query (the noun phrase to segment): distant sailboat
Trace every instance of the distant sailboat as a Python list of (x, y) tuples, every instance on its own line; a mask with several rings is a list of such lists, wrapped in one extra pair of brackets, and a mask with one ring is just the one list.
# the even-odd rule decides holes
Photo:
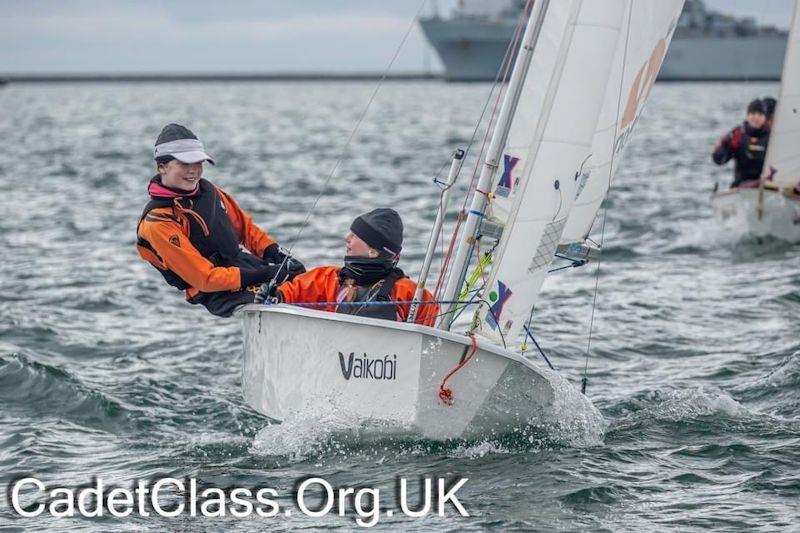
[(764, 168), (766, 173), (759, 188), (745, 189), (736, 188), (716, 193), (711, 197), (715, 218), (740, 236), (764, 237), (769, 236), (791, 242), (800, 242), (800, 196), (793, 189), (800, 181), (800, 9), (796, 0), (784, 64), (778, 101), (769, 140)]
[[(302, 413), (334, 412), (391, 430), (441, 439), (505, 432), (531, 424), (561, 423), (568, 419), (595, 419), (599, 416), (591, 403), (560, 375), (519, 353), (519, 340), (559, 244), (579, 252), (588, 248), (585, 239), (664, 58), (684, 0), (609, 0), (602, 2), (576, 0), (540, 1), (533, 5), (484, 163), (447, 277), (442, 314), (437, 328), (326, 312), (288, 305), (249, 305), (242, 310), (244, 329), (243, 391), (246, 401), (256, 410), (278, 421)], [(464, 279), (479, 240), (492, 249), (490, 270), (483, 286), (467, 292)], [(475, 315), (467, 334), (450, 331), (454, 318), (473, 301), (486, 301)], [(438, 223), (432, 239), (438, 239)]]

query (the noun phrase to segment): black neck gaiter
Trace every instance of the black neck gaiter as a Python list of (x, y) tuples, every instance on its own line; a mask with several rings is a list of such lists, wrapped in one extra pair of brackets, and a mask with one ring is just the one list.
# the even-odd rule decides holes
[(397, 275), (398, 279), (404, 277), (403, 271), (395, 266), (397, 261), (393, 258), (391, 259), (377, 258), (373, 259), (369, 258), (353, 256), (345, 256), (344, 265), (339, 274), (341, 279), (349, 278), (354, 280), (357, 285), (371, 285), (381, 280), (386, 278), (391, 274)]

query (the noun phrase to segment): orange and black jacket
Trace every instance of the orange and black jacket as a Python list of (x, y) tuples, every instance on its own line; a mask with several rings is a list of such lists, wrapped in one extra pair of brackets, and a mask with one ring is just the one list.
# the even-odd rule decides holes
[[(250, 216), (240, 208), (230, 196), (205, 179), (201, 179), (195, 191), (187, 192), (168, 188), (161, 183), (159, 176), (151, 180), (148, 189), (151, 199), (143, 211), (137, 229), (137, 249), (142, 258), (158, 269), (169, 284), (185, 292), (188, 301), (205, 305), (214, 314), (226, 316), (239, 304), (253, 302), (253, 292), (247, 288), (263, 280), (263, 270), (267, 263), (261, 258), (266, 248), (275, 243), (271, 237), (254, 224)], [(252, 253), (241, 250), (241, 245)]]
[[(309, 304), (325, 302), (328, 304), (316, 306), (310, 304), (309, 308), (335, 312), (340, 311), (335, 302), (341, 301), (341, 294), (344, 288), (339, 273), (341, 267), (329, 266), (322, 266), (310, 270), (297, 276), (291, 281), (281, 284), (277, 289), (283, 302)], [(432, 294), (427, 290), (423, 290), (422, 302), (417, 311), (416, 323), (433, 326), (439, 310), (439, 305), (432, 302)], [(413, 300), (417, 285), (406, 276), (394, 282), (390, 292), (391, 301), (402, 302), (409, 302)], [(394, 306), (394, 318), (398, 321), (406, 321), (410, 305), (406, 303), (399, 303)], [(357, 313), (364, 316), (370, 316), (369, 308), (365, 307), (363, 312)]]

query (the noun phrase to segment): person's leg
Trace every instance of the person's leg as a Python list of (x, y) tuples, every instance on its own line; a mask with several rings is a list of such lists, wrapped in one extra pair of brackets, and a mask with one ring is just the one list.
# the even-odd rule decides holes
[(239, 291), (233, 292), (224, 291), (211, 293), (201, 293), (194, 297), (190, 302), (204, 305), (213, 315), (224, 317), (230, 317), (239, 308), (247, 304), (254, 303), (255, 296), (259, 286), (255, 285)]

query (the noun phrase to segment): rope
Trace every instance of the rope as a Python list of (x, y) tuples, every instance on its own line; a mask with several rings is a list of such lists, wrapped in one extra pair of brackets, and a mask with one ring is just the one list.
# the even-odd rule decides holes
[[(499, 323), (499, 317), (495, 315), (491, 308), (492, 304), (483, 298), (478, 301), (487, 305), (488, 309), (488, 313), (491, 313), (492, 317), (497, 324), (497, 331), (499, 335), (504, 349), (508, 349), (505, 337), (503, 333), (502, 328)], [(470, 334), (481, 325), (480, 321), (476, 313)]]
[[(588, 367), (593, 330), (593, 326), (599, 285), (599, 278), (602, 253), (597, 260), (597, 265), (595, 275), (595, 284), (588, 336), (583, 376), (581, 380), (581, 392), (585, 395), (588, 382)], [(633, 3), (631, 0), (629, 7), (626, 36), (620, 80), (616, 116), (615, 139), (618, 133), (619, 118), (625, 73), (625, 67), (627, 59), (630, 32), (632, 8)], [(616, 150), (612, 147), (611, 159), (609, 167), (609, 186), (606, 198), (610, 195), (611, 183), (613, 177), (614, 161)], [(607, 207), (603, 207), (603, 218), (599, 248), (603, 248), (605, 229), (607, 217)]]
[(543, 358), (550, 368), (550, 369), (555, 370), (554, 366), (551, 363), (549, 359), (536, 340), (533, 335), (529, 328), (529, 325), (524, 325), (523, 327), (526, 332), (528, 336), (534, 344)]
[(471, 340), (471, 349), (468, 355), (457, 364), (443, 379), (440, 385), (438, 394), (441, 401), (446, 405), (451, 406), (454, 400), (452, 389), (446, 386), (447, 381), (456, 373), (464, 367), (472, 358), (478, 349), (476, 336), (471, 332), (469, 336)]
[[(428, 0), (422, 0), (421, 4), (403, 36), (390, 61), (376, 85), (366, 105), (360, 115), (357, 121), (339, 155), (333, 167), (316, 197), (312, 205), (309, 209), (303, 222), (297, 232), (288, 249), (288, 253), (280, 265), (281, 268), (285, 265), (294, 247), (297, 243), (308, 224), (311, 216), (315, 210), (320, 199), (324, 195), (328, 185), (338, 169), (345, 156), (346, 152), (360, 127), (362, 122), (381, 88), (406, 42), (409, 36), (421, 14)], [(276, 272), (277, 276), (281, 269)]]
[[(411, 305), (415, 300), (392, 300), (390, 301), (363, 301), (343, 302), (334, 301), (312, 302), (282, 302), (287, 304), (302, 307), (314, 307), (337, 306), (369, 306), (392, 305)], [(455, 300), (426, 300), (418, 303), (423, 305), (432, 304), (463, 304), (463, 301)], [(264, 301), (264, 305), (272, 305), (272, 304)], [(480, 302), (476, 302), (478, 305)]]

